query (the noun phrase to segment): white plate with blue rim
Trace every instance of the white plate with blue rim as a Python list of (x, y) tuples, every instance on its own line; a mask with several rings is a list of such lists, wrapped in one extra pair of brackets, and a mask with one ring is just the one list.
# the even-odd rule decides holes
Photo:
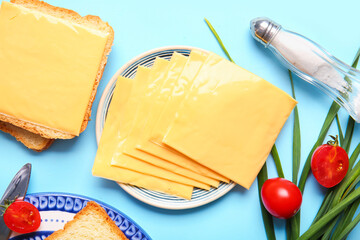
[(65, 193), (35, 193), (26, 195), (24, 200), (31, 203), (39, 210), (41, 218), (41, 225), (35, 232), (24, 234), (12, 233), (9, 240), (43, 240), (55, 231), (63, 228), (68, 221), (72, 220), (76, 213), (86, 206), (87, 202), (94, 201), (104, 208), (109, 216), (126, 236), (130, 240), (150, 240), (151, 238), (143, 229), (130, 218), (120, 211), (100, 201), (90, 198), (78, 195)]
[[(99, 143), (104, 126), (109, 106), (110, 105), (116, 82), (119, 76), (130, 78), (134, 78), (136, 74), (138, 66), (152, 67), (156, 57), (163, 58), (169, 60), (175, 51), (188, 57), (192, 49), (194, 49), (205, 52), (208, 52), (202, 49), (186, 46), (169, 46), (151, 50), (139, 55), (128, 62), (118, 70), (108, 83), (103, 93), (99, 103), (96, 119), (96, 135), (97, 143)], [(192, 199), (188, 200), (173, 196), (167, 194), (149, 190), (126, 184), (119, 183), (120, 187), (132, 196), (143, 202), (153, 206), (165, 209), (187, 209), (201, 206), (211, 202), (221, 197), (230, 191), (236, 184), (232, 182), (228, 183), (220, 183), (219, 188), (212, 188), (208, 191), (195, 188), (193, 192)]]

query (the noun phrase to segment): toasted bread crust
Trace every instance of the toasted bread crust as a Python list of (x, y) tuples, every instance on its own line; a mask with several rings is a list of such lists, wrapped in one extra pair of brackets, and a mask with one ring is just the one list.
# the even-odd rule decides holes
[(42, 137), (50, 139), (58, 138), (63, 139), (70, 139), (74, 137), (76, 136), (74, 135), (68, 134), (64, 132), (52, 129), (48, 127), (43, 126), (33, 123), (18, 119), (14, 117), (10, 116), (0, 113), (0, 121), (7, 122), (13, 125), (39, 135)]
[[(47, 236), (46, 240), (50, 240), (61, 239), (61, 238), (66, 232), (68, 228), (69, 228), (84, 215), (88, 214), (87, 213), (92, 211), (96, 213), (99, 217), (100, 218), (104, 220), (106, 224), (110, 227), (113, 234), (117, 236), (120, 240), (125, 240), (127, 239), (123, 232), (118, 228), (114, 222), (108, 215), (104, 209), (98, 204), (96, 202), (90, 201), (92, 202), (88, 202), (86, 206), (79, 212), (75, 215), (74, 219), (66, 223), (63, 229), (57, 231), (52, 234), (48, 237)], [(72, 236), (75, 238), (76, 240), (76, 236)]]
[[(98, 16), (88, 15), (83, 17), (74, 11), (67, 9), (53, 6), (42, 1), (34, 0), (11, 0), (12, 3), (20, 5), (30, 9), (36, 10), (55, 17), (69, 20), (87, 27), (108, 33), (108, 37), (96, 78), (93, 86), (93, 90), (91, 94), (80, 132), (84, 132), (91, 115), (91, 107), (96, 95), (97, 89), (107, 61), (107, 57), (110, 53), (114, 37), (114, 32), (111, 26), (107, 22), (103, 22)], [(54, 139), (70, 139), (75, 137), (75, 135), (71, 134), (55, 129), (19, 119), (0, 113), (0, 121), (4, 121), (39, 135), (45, 138)]]
[(13, 125), (9, 123), (3, 122), (0, 121), (0, 130), (9, 134), (15, 137), (19, 142), (23, 143), (26, 147), (35, 151), (40, 152), (49, 148), (52, 143), (53, 143), (54, 139), (47, 139), (26, 130)]

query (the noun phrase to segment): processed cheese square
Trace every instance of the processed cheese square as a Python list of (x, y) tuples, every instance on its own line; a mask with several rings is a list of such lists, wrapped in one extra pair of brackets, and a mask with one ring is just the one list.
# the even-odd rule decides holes
[(221, 57), (214, 55), (209, 64), (203, 67), (194, 81), (194, 86), (188, 96), (184, 101), (162, 142), (171, 147), (248, 189), (251, 185), (264, 163), (281, 129), (297, 102), (286, 93), (263, 79), (232, 63)]
[(175, 52), (172, 56), (167, 73), (165, 77), (166, 79), (163, 84), (160, 88), (158, 92), (151, 101), (152, 102), (150, 108), (148, 120), (142, 132), (142, 134), (138, 140), (136, 145), (137, 149), (144, 150), (142, 147), (144, 144), (148, 143), (151, 136), (153, 130), (160, 115), (166, 104), (166, 103), (170, 101), (172, 92), (177, 81), (187, 62), (188, 58), (181, 54)]
[(102, 59), (109, 34), (71, 21), (49, 15), (36, 10), (26, 8), (22, 6), (3, 1), (1, 5), (0, 16), (0, 71), (2, 76), (0, 80), (0, 115), (52, 129), (75, 136), (79, 135), (93, 90)]

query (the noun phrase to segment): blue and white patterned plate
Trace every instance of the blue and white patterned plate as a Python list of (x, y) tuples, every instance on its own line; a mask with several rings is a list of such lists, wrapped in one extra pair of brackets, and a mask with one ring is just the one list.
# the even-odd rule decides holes
[(86, 206), (87, 202), (94, 201), (101, 205), (106, 211), (110, 217), (125, 235), (129, 240), (151, 240), (150, 236), (130, 218), (118, 210), (100, 201), (78, 195), (63, 193), (38, 193), (34, 194), (27, 194), (24, 200), (33, 204), (40, 212), (42, 221), (38, 230), (32, 233), (24, 234), (13, 233), (8, 240), (43, 240), (56, 230), (62, 229), (65, 223), (73, 219), (74, 215)]
[[(134, 58), (121, 67), (108, 83), (103, 93), (98, 107), (96, 119), (96, 135), (97, 143), (99, 143), (101, 135), (105, 122), (106, 116), (118, 76), (122, 76), (133, 79), (136, 74), (138, 66), (143, 65), (141, 66), (152, 67), (156, 57), (160, 57), (169, 60), (174, 52), (178, 52), (188, 57), (192, 49), (196, 49), (205, 52), (205, 50), (187, 46), (170, 46), (154, 49), (146, 52)], [(125, 184), (119, 184), (124, 190), (137, 199), (150, 205), (166, 209), (188, 209), (204, 205), (217, 199), (229, 192), (236, 184), (232, 182), (228, 184), (222, 182), (217, 189), (213, 188), (211, 190), (207, 191), (199, 189), (194, 189), (193, 193), (192, 200), (187, 200), (166, 194), (148, 190)]]

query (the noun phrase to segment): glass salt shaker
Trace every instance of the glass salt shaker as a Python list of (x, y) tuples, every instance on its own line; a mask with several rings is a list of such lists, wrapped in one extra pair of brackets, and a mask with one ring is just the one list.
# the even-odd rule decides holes
[(360, 71), (344, 63), (333, 56), (316, 43), (299, 34), (283, 29), (282, 26), (267, 18), (255, 18), (250, 23), (251, 34), (254, 38), (272, 51), (285, 66), (301, 78), (322, 90), (341, 106), (345, 108), (351, 116), (356, 122), (360, 122)]

